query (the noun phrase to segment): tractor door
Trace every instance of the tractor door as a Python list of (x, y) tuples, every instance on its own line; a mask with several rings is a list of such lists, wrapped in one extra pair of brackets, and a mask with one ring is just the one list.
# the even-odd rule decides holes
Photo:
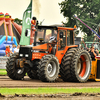
[(67, 43), (67, 39), (66, 34), (67, 34), (67, 30), (59, 30), (58, 32), (57, 39), (58, 43), (57, 44), (58, 46), (56, 52), (57, 50), (56, 55), (56, 56), (59, 60), (59, 63), (61, 63), (61, 61), (64, 55), (64, 51), (67, 44), (65, 43)]
[(59, 38), (58, 43), (59, 47), (58, 45), (58, 52), (60, 50), (64, 50), (64, 49), (66, 45), (66, 30), (59, 30)]

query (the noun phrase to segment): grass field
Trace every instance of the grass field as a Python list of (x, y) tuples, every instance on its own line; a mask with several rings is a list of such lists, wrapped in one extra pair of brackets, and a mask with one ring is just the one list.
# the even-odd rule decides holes
[(3, 94), (12, 94), (12, 95), (16, 93), (19, 94), (51, 94), (64, 93), (73, 93), (77, 92), (80, 93), (78, 92), (87, 93), (100, 93), (100, 88), (0, 88), (0, 93)]
[(0, 75), (7, 75), (6, 69), (0, 69)]

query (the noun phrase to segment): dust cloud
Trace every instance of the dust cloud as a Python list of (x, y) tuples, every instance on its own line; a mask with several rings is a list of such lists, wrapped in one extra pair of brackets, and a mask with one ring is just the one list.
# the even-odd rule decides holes
[(32, 15), (37, 17), (38, 18), (39, 18), (41, 5), (39, 1), (40, 0), (33, 0), (33, 5), (32, 3), (33, 7)]

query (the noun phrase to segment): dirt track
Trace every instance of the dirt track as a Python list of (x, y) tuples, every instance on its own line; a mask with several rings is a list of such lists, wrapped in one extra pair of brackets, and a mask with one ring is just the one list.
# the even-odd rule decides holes
[(72, 82), (74, 83), (70, 82), (57, 81), (54, 83), (42, 82), (39, 80), (33, 80), (26, 76), (25, 76), (24, 80), (13, 80), (11, 79), (7, 76), (0, 76), (0, 87), (10, 87), (11, 88), (16, 87), (14, 88), (18, 87), (22, 87), (20, 88), (25, 87), (34, 87), (32, 88), (41, 87), (82, 87), (80, 88), (85, 87), (100, 87), (100, 82), (89, 81), (86, 83), (78, 83)]
[[(19, 87), (23, 88), (26, 87), (24, 88), (30, 87), (34, 88), (41, 87), (60, 87), (58, 88), (63, 87), (65, 88), (70, 87), (77, 87), (81, 88), (86, 87), (100, 87), (100, 82), (89, 81), (86, 83), (76, 83), (68, 82), (64, 82), (60, 80), (59, 80), (54, 83), (50, 83), (42, 82), (39, 80), (33, 80), (26, 76), (25, 76), (24, 80), (13, 80), (11, 79), (7, 76), (0, 76), (0, 86), (1, 88), (4, 87), (16, 88)], [(74, 93), (72, 94), (52, 94), (36, 95), (32, 94), (30, 95), (26, 94), (28, 95), (22, 94), (8, 95), (4, 95), (0, 94), (0, 100), (52, 100), (50, 99), (55, 100), (100, 100), (100, 93), (93, 94), (89, 93), (91, 94), (87, 93)]]

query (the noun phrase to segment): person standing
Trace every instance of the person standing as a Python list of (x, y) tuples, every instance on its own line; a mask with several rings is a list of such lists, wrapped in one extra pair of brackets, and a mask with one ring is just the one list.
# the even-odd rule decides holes
[(10, 46), (8, 46), (10, 45), (6, 46), (6, 48), (5, 52), (7, 57), (9, 57), (11, 52), (10, 50)]
[(93, 62), (94, 60), (95, 62), (95, 56), (96, 58), (97, 54), (95, 50), (94, 46), (91, 46), (91, 50), (89, 52), (91, 56)]
[(98, 49), (98, 46), (96, 42), (94, 45), (95, 50), (96, 49)]
[(18, 45), (17, 48), (14, 49), (14, 53), (18, 53), (19, 51), (20, 45)]
[(12, 54), (14, 53), (14, 48), (15, 50), (16, 46), (15, 44), (12, 44), (12, 48), (10, 49)]

